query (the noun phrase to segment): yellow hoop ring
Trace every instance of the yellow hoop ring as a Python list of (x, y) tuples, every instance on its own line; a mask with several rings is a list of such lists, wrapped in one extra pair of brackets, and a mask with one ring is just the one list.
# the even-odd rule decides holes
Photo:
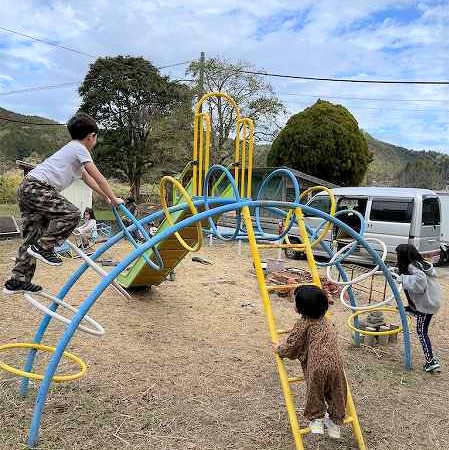
[[(166, 200), (166, 191), (165, 184), (170, 181), (180, 192), (182, 197), (185, 199), (188, 206), (193, 216), (194, 215), (199, 214), (189, 194), (188, 193), (179, 181), (170, 176), (165, 176), (161, 179), (160, 186), (160, 195), (161, 205), (166, 219), (170, 226), (174, 226), (175, 224), (171, 217)], [(187, 244), (177, 231), (174, 234), (179, 242), (186, 250), (190, 252), (194, 252), (198, 251), (201, 247), (203, 242), (203, 237), (201, 223), (200, 221), (195, 224), (197, 231), (198, 239), (196, 243), (193, 247)]]
[[(64, 351), (63, 355), (67, 358), (73, 361), (79, 365), (81, 369), (78, 373), (71, 375), (53, 376), (52, 381), (57, 383), (62, 382), (72, 381), (82, 377), (86, 373), (87, 367), (85, 363), (77, 356), (71, 353)], [(31, 349), (42, 350), (50, 353), (54, 353), (56, 349), (55, 347), (34, 343), (8, 343), (0, 346), (0, 352), (9, 349), (18, 349), (22, 348)], [(0, 361), (0, 369), (2, 369), (17, 376), (24, 377), (35, 380), (44, 380), (44, 375), (24, 371), (8, 365)]]
[[(319, 191), (325, 191), (328, 195), (330, 199), (331, 206), (330, 211), (330, 215), (334, 217), (336, 210), (336, 203), (334, 194), (332, 193), (330, 189), (324, 186), (314, 186), (304, 191), (300, 196), (299, 201), (301, 202), (305, 196), (312, 192)], [(312, 249), (319, 244), (324, 238), (332, 226), (332, 223), (328, 221), (326, 225), (323, 229), (318, 237), (310, 244)], [(284, 221), (284, 229), (288, 226), (291, 216), (294, 210), (290, 209)], [(287, 244), (292, 245), (287, 234), (284, 239)]]
[[(300, 196), (300, 202), (309, 194), (316, 191), (325, 191), (328, 195), (331, 202), (329, 215), (334, 216), (336, 212), (336, 204), (335, 197), (331, 190), (324, 186), (314, 186), (304, 191)], [(316, 240), (311, 243), (311, 248), (313, 248), (321, 242), (324, 238), (333, 225), (329, 220), (319, 235)], [(312, 199), (315, 197), (313, 195)]]
[(401, 324), (397, 329), (392, 330), (378, 331), (370, 331), (359, 329), (354, 326), (354, 318), (362, 314), (367, 313), (374, 311), (393, 312), (398, 312), (397, 308), (389, 307), (382, 307), (373, 309), (357, 311), (349, 316), (348, 319), (347, 324), (352, 331), (357, 332), (362, 335), (379, 336), (384, 336), (397, 334), (403, 331), (403, 328)]

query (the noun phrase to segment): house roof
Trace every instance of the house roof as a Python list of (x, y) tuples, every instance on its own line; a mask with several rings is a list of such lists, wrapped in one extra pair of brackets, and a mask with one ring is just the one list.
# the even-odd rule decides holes
[(286, 166), (279, 167), (270, 167), (254, 168), (252, 172), (271, 172), (279, 168), (287, 169), (296, 177), (307, 181), (316, 185), (322, 185), (331, 188), (338, 188), (339, 186), (335, 184), (319, 178), (305, 173)]

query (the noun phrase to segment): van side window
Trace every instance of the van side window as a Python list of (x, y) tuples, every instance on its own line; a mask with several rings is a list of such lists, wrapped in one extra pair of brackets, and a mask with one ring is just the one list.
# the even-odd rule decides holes
[(373, 198), (370, 215), (370, 220), (375, 221), (389, 222), (406, 223), (411, 223), (414, 202), (412, 199), (408, 200), (374, 200)]
[(431, 197), (423, 198), (422, 224), (423, 225), (440, 225), (440, 211), (439, 202), (437, 198)]
[(358, 212), (364, 217), (366, 209), (367, 203), (367, 198), (355, 198), (343, 197), (338, 200), (337, 205), (337, 211), (346, 210), (354, 210)]
[[(330, 200), (328, 196), (326, 196), (320, 195), (322, 196), (317, 196), (310, 202), (309, 206), (324, 212), (330, 214)], [(308, 217), (313, 216), (312, 214), (308, 214), (304, 212), (304, 216)]]

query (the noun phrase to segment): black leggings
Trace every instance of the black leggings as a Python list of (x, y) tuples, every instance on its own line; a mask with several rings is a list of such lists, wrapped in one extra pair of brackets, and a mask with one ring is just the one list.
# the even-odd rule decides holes
[(420, 342), (422, 346), (426, 362), (430, 362), (433, 358), (432, 346), (430, 339), (428, 335), (428, 330), (430, 322), (433, 316), (432, 314), (427, 314), (416, 311), (417, 325), (417, 333), (419, 337)]

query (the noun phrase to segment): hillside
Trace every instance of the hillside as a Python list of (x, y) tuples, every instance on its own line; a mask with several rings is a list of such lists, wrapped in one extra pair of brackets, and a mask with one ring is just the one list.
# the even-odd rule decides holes
[(408, 163), (414, 163), (421, 153), (387, 143), (376, 139), (367, 133), (364, 133), (368, 144), (368, 149), (373, 155), (373, 160), (370, 164), (364, 179), (361, 185), (384, 186), (399, 186), (400, 182), (400, 173), (404, 170)]
[[(17, 114), (0, 107), (0, 173), (14, 166), (16, 159), (25, 159), (30, 157), (38, 161), (62, 145), (70, 139), (66, 128), (57, 124), (53, 121), (39, 116), (29, 116)], [(20, 123), (25, 122), (44, 124), (49, 124), (39, 126)]]
[[(365, 132), (369, 150), (373, 155), (373, 160), (370, 164), (362, 185), (392, 186), (406, 186), (425, 187), (433, 189), (440, 189), (449, 184), (449, 155), (432, 152), (414, 151), (378, 140)], [(0, 107), (0, 174), (13, 167), (17, 159), (27, 159), (35, 163), (40, 161), (47, 155), (63, 145), (69, 138), (66, 128), (49, 119), (37, 116), (29, 116), (17, 114)], [(255, 145), (254, 167), (261, 167), (266, 166), (266, 158), (270, 145)], [(176, 164), (172, 167), (168, 163), (163, 171), (170, 169), (174, 171), (179, 169)], [(27, 125), (19, 122), (29, 122), (49, 125)], [(2, 120), (3, 117), (10, 120)]]

